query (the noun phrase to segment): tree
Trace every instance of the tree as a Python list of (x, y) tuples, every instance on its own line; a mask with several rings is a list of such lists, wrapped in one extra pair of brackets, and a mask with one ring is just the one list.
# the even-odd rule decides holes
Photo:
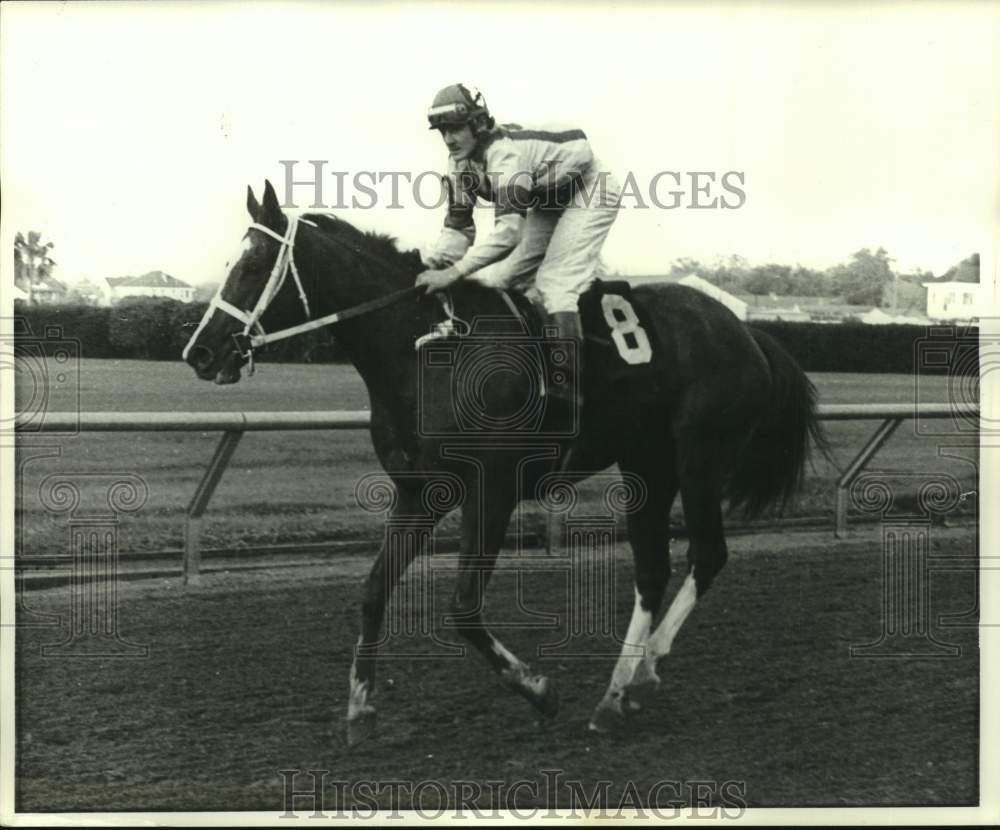
[(29, 231), (26, 238), (22, 233), (18, 232), (15, 238), (15, 284), (25, 286), (29, 296), (29, 303), (35, 304), (34, 288), (41, 282), (51, 276), (52, 270), (56, 263), (49, 255), (49, 251), (54, 247), (54, 243), (48, 242), (43, 245), (41, 241), (41, 233), (34, 231)]
[(745, 289), (748, 293), (756, 295), (765, 295), (769, 294), (784, 295), (793, 293), (790, 267), (776, 264), (769, 264), (752, 268), (745, 278), (744, 285)]
[(880, 247), (874, 253), (866, 247), (852, 254), (849, 262), (832, 268), (829, 273), (834, 290), (841, 294), (847, 303), (859, 305), (881, 306), (886, 286), (891, 286), (894, 276), (890, 263), (891, 259), (885, 249)]
[(926, 312), (927, 306), (927, 290), (923, 284), (934, 279), (933, 273), (926, 270), (919, 269), (912, 272), (898, 274), (894, 285), (887, 287), (884, 305), (893, 309), (894, 313), (923, 316)]
[(977, 252), (950, 269), (943, 276), (944, 279), (961, 281), (978, 282), (980, 275), (980, 256)]
[(66, 297), (66, 303), (70, 304), (94, 306), (99, 305), (102, 297), (102, 292), (99, 286), (86, 278), (84, 278), (71, 285)]
[(829, 287), (829, 281), (825, 272), (811, 269), (797, 265), (789, 274), (790, 294), (814, 297), (823, 297), (833, 293)]
[(671, 267), (671, 276), (679, 276), (693, 274), (725, 290), (740, 292), (744, 290), (743, 286), (749, 265), (745, 259), (736, 254), (725, 259), (717, 259), (713, 265), (707, 265), (695, 259), (688, 257), (684, 257), (674, 260)]

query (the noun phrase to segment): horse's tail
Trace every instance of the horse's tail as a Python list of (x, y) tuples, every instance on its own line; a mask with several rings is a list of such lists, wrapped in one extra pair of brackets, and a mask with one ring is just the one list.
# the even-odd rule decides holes
[(730, 509), (741, 510), (745, 519), (757, 518), (772, 506), (780, 514), (792, 499), (803, 480), (811, 443), (827, 457), (829, 452), (829, 444), (817, 415), (817, 390), (789, 353), (773, 338), (759, 330), (751, 329), (751, 334), (766, 358), (771, 371), (772, 381), (767, 410), (752, 434), (726, 489)]

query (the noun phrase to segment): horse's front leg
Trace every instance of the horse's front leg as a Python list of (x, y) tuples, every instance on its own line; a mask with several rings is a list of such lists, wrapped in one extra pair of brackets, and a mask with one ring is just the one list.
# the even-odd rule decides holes
[(483, 655), (507, 686), (522, 695), (546, 716), (553, 717), (558, 711), (558, 695), (545, 676), (535, 673), (499, 641), (489, 630), (482, 616), (485, 592), (493, 572), (515, 502), (513, 493), (498, 493), (495, 486), (486, 496), (485, 503), (478, 496), (468, 499), (463, 507), (461, 550), (456, 588), (453, 598), (451, 623), (457, 632)]
[(382, 548), (364, 584), (361, 613), (361, 628), (350, 673), (350, 684), (347, 714), (347, 735), (349, 745), (354, 745), (375, 733), (376, 711), (372, 701), (374, 695), (377, 656), (385, 610), (393, 592), (406, 570), (416, 557), (422, 554), (425, 541), (434, 524), (440, 519), (441, 513), (429, 514), (426, 506), (422, 503), (421, 490), (400, 488), (397, 492), (397, 500), (386, 523)]

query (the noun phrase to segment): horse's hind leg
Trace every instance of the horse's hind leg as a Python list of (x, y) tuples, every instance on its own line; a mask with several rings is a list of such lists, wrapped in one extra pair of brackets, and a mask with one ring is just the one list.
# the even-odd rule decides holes
[(398, 488), (397, 500), (387, 524), (382, 548), (364, 584), (361, 614), (361, 632), (358, 639), (350, 675), (350, 686), (347, 712), (348, 744), (354, 745), (373, 734), (375, 727), (375, 710), (372, 700), (374, 693), (377, 655), (385, 609), (396, 586), (406, 570), (416, 557), (422, 553), (422, 544), (428, 532), (428, 521), (436, 522), (441, 514), (428, 514), (428, 508), (423, 504), (421, 488)]
[(485, 592), (493, 572), (513, 507), (516, 502), (513, 492), (503, 485), (495, 485), (485, 491), (486, 499), (478, 498), (478, 486), (475, 498), (468, 498), (463, 506), (461, 550), (457, 583), (453, 598), (451, 623), (457, 632), (480, 652), (498, 674), (506, 685), (526, 698), (546, 716), (554, 716), (558, 709), (558, 696), (546, 677), (532, 672), (530, 667), (508, 650), (489, 630), (482, 616)]
[(655, 675), (656, 662), (669, 653), (677, 633), (695, 606), (727, 561), (728, 553), (723, 529), (722, 508), (722, 453), (720, 437), (700, 432), (678, 441), (678, 473), (685, 520), (690, 541), (688, 553), (689, 571), (663, 619), (649, 639), (643, 672)]
[(670, 509), (677, 491), (673, 459), (648, 454), (632, 459), (624, 458), (619, 462), (622, 472), (640, 477), (644, 484), (644, 492), (634, 492), (627, 516), (629, 538), (633, 551), (635, 574), (635, 602), (620, 656), (614, 668), (608, 688), (593, 714), (589, 725), (591, 730), (604, 731), (616, 727), (631, 710), (640, 708), (637, 698), (655, 688), (659, 681), (646, 664), (647, 642), (653, 621), (658, 613), (670, 575), (669, 546)]

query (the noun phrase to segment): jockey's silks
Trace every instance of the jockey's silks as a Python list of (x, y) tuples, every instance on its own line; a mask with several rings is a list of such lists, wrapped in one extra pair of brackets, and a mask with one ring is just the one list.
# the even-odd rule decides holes
[[(559, 125), (530, 128), (508, 123), (483, 134), (469, 159), (451, 160), (445, 181), (448, 192), (448, 208), (443, 231), (431, 255), (454, 266), (461, 275), (502, 287), (524, 288), (517, 283), (537, 273), (537, 287), (549, 312), (575, 310), (578, 296), (590, 284), (604, 240), (617, 211), (619, 192), (617, 180), (601, 167), (583, 130)], [(496, 205), (492, 231), (477, 244), (473, 212), (477, 197)]]

